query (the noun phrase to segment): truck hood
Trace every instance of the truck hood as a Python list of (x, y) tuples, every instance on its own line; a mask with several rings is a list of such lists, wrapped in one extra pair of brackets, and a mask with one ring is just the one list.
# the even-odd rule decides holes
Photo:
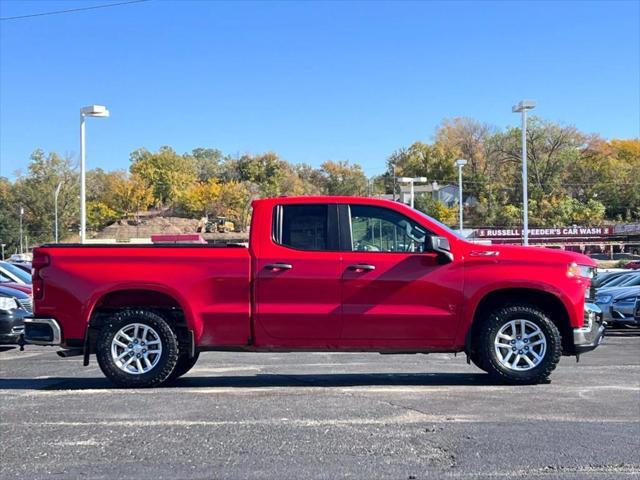
[(562, 263), (567, 264), (574, 263), (593, 267), (597, 267), (597, 262), (593, 259), (585, 255), (574, 252), (540, 247), (491, 244), (493, 245), (484, 245), (469, 243), (469, 257), (497, 257), (498, 260), (510, 260), (539, 261), (543, 263)]

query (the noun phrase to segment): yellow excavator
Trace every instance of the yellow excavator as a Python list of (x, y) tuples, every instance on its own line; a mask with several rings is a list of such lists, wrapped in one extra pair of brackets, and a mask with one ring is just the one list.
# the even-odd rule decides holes
[(216, 229), (218, 233), (222, 233), (233, 232), (235, 229), (235, 224), (227, 219), (226, 217), (217, 217), (216, 224)]

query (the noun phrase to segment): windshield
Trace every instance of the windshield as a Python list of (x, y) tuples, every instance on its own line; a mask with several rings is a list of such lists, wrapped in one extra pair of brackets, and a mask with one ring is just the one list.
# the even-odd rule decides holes
[(621, 286), (636, 286), (640, 284), (640, 275), (633, 275), (625, 281), (618, 285)]
[(32, 283), (31, 275), (17, 267), (9, 263), (5, 262), (0, 262), (0, 267), (1, 267), (8, 272), (18, 278), (23, 282), (27, 284)]
[(445, 230), (449, 233), (459, 238), (463, 239), (465, 238), (461, 235), (459, 231), (454, 230), (443, 223), (433, 218), (418, 210), (416, 210), (420, 215), (432, 222), (436, 224)]
[(617, 286), (628, 281), (630, 279), (628, 278), (629, 274), (628, 273), (624, 273), (626, 274), (621, 275), (606, 283), (606, 288)]

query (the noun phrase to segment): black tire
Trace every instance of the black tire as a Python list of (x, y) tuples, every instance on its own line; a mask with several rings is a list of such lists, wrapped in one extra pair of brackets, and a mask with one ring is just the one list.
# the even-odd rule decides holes
[(188, 354), (184, 354), (179, 356), (176, 366), (173, 371), (171, 375), (169, 380), (174, 380), (186, 374), (191, 370), (198, 360), (199, 356), (199, 352), (195, 352), (194, 357), (190, 358)]
[[(98, 363), (102, 371), (112, 382), (121, 387), (138, 388), (143, 388), (160, 386), (169, 379), (177, 364), (179, 355), (179, 348), (177, 339), (175, 334), (165, 319), (156, 313), (144, 310), (124, 310), (117, 313), (107, 321), (99, 333), (96, 344), (96, 355)], [(114, 337), (121, 328), (134, 323), (147, 325), (157, 332), (162, 348), (157, 364), (148, 372), (137, 374), (128, 373), (118, 367), (111, 354), (111, 347)]]
[[(544, 312), (535, 307), (524, 304), (512, 304), (497, 309), (491, 313), (479, 327), (477, 337), (477, 349), (480, 365), (495, 379), (502, 382), (514, 384), (535, 384), (545, 382), (558, 363), (562, 353), (562, 342), (561, 335), (557, 327)], [(546, 348), (542, 358), (536, 366), (526, 370), (514, 370), (501, 363), (495, 350), (494, 341), (501, 328), (510, 321), (520, 319), (526, 320), (536, 325), (543, 332), (546, 342)]]

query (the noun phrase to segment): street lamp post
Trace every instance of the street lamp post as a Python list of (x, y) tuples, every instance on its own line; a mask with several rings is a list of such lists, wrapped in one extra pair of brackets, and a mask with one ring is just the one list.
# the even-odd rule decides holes
[(20, 246), (20, 254), (24, 253), (23, 252), (23, 222), (24, 208), (22, 206), (20, 207), (19, 224)]
[(521, 113), (522, 123), (522, 173), (523, 195), (523, 244), (528, 246), (528, 238), (529, 234), (528, 225), (528, 187), (527, 164), (527, 147), (526, 134), (527, 118), (526, 114), (527, 110), (533, 109), (536, 105), (534, 101), (527, 100), (523, 100), (516, 105), (512, 107), (512, 113)]
[(0, 245), (1, 253), (0, 258), (3, 262), (4, 260), (4, 250), (6, 245), (5, 243), (1, 243)]
[(396, 172), (396, 164), (394, 163), (392, 164), (393, 170), (393, 201), (397, 200), (396, 199), (396, 177), (397, 179)]
[(80, 239), (81, 243), (85, 243), (86, 237), (86, 186), (85, 163), (85, 117), (92, 117), (105, 118), (109, 116), (109, 112), (106, 107), (99, 105), (90, 105), (80, 109)]
[(459, 231), (461, 235), (463, 232), (463, 198), (462, 175), (462, 168), (469, 162), (464, 159), (459, 159), (454, 162), (458, 168), (459, 198), (458, 197), (459, 203)]
[(58, 243), (58, 200), (59, 194), (63, 183), (61, 180), (57, 186), (57, 187), (54, 194), (54, 211), (55, 231), (55, 243)]
[(410, 204), (411, 208), (414, 208), (414, 196), (415, 198), (414, 186), (415, 182), (419, 182), (424, 183), (427, 181), (427, 177), (399, 177), (397, 180), (402, 183), (410, 183)]

